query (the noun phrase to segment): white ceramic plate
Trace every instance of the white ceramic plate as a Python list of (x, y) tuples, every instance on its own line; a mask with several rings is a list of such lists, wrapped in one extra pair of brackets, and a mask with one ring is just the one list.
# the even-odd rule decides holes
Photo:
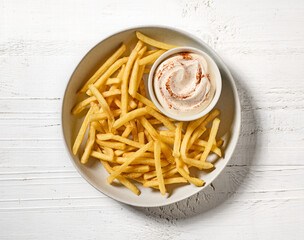
[[(180, 30), (167, 27), (153, 26), (143, 26), (124, 30), (110, 36), (102, 41), (89, 51), (76, 68), (69, 81), (65, 91), (62, 106), (62, 126), (63, 134), (67, 149), (71, 159), (78, 171), (87, 181), (99, 191), (116, 200), (131, 205), (145, 207), (154, 207), (167, 205), (184, 199), (198, 192), (206, 187), (217, 177), (227, 164), (236, 146), (239, 134), (241, 116), (239, 99), (235, 83), (227, 67), (216, 53), (206, 44), (194, 36), (190, 34)], [(79, 160), (80, 154), (74, 156), (71, 151), (72, 146), (78, 132), (84, 113), (80, 116), (72, 116), (71, 109), (81, 98), (75, 93), (95, 71), (102, 61), (118, 48), (122, 41), (128, 46), (134, 46), (137, 40), (135, 35), (135, 31), (139, 31), (158, 40), (177, 45), (199, 48), (213, 58), (220, 70), (222, 78), (222, 94), (215, 108), (221, 109), (221, 123), (218, 136), (224, 140), (223, 150), (224, 156), (219, 159), (213, 158), (215, 169), (210, 172), (204, 171), (192, 172), (197, 176), (203, 179), (207, 183), (202, 187), (197, 187), (191, 184), (187, 185), (177, 185), (168, 187), (169, 194), (163, 197), (158, 191), (148, 188), (143, 188), (138, 184), (141, 191), (140, 196), (137, 196), (128, 189), (115, 183), (111, 185), (108, 184), (106, 179), (108, 175), (100, 162), (93, 159), (89, 160), (88, 164), (82, 165)]]

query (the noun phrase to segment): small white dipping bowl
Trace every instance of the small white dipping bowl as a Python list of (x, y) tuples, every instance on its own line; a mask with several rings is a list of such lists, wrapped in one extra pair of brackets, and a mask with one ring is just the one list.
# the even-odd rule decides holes
[[(148, 89), (151, 99), (158, 109), (165, 115), (173, 119), (181, 121), (191, 121), (202, 117), (210, 112), (215, 106), (219, 99), (221, 93), (222, 87), (222, 80), (220, 72), (218, 67), (212, 58), (206, 53), (196, 48), (190, 47), (179, 47), (167, 51), (158, 58), (153, 65), (149, 74), (148, 83)], [(215, 78), (215, 93), (213, 98), (209, 105), (206, 108), (199, 112), (191, 114), (188, 113), (184, 115), (182, 111), (179, 115), (175, 115), (167, 112), (159, 102), (155, 94), (154, 87), (154, 78), (155, 72), (157, 68), (163, 61), (167, 59), (173, 55), (182, 52), (186, 52), (195, 53), (203, 56), (207, 61), (209, 69), (213, 69), (214, 74)]]

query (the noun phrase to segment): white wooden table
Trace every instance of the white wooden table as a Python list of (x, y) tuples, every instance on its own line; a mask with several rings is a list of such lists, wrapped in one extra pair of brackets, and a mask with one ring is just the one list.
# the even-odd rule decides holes
[[(199, 239), (304, 239), (304, 233), (304, 26), (304, 1), (228, 1), (198, 0), (108, 1), (104, 0), (84, 1), (34, 1), (0, 0), (0, 224), (0, 239)], [(111, 33), (137, 24), (159, 24), (177, 27), (193, 33), (211, 45), (225, 61), (235, 77), (242, 103), (242, 131), (236, 151), (229, 165), (212, 187), (182, 202), (161, 208), (135, 208), (121, 204), (99, 193), (80, 177), (72, 165), (64, 149), (61, 134), (60, 118), (61, 100), (65, 86), (73, 70), (84, 54), (98, 42)]]

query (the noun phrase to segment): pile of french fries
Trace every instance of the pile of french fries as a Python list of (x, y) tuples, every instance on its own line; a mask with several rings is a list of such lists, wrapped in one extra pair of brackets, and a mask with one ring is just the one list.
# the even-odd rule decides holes
[[(115, 179), (139, 196), (140, 192), (134, 182), (142, 183), (143, 187), (151, 187), (159, 190), (163, 196), (166, 192), (166, 184), (185, 183), (189, 182), (197, 186), (204, 186), (204, 181), (190, 175), (190, 168), (195, 167), (201, 170), (213, 168), (213, 164), (207, 161), (208, 154), (213, 153), (221, 157), (221, 150), (222, 140), (216, 140), (216, 135), (221, 121), (217, 118), (221, 111), (215, 109), (202, 118), (189, 122), (178, 122), (161, 114), (155, 106), (146, 96), (143, 75), (149, 73), (149, 66), (153, 64), (159, 56), (169, 49), (175, 48), (176, 46), (157, 41), (136, 31), (138, 42), (129, 56), (123, 56), (127, 46), (123, 43), (102, 65), (97, 71), (83, 86), (79, 91), (79, 94), (86, 94), (87, 98), (77, 104), (72, 110), (72, 114), (78, 114), (84, 110), (88, 109), (73, 146), (73, 155), (77, 154), (88, 129), (88, 135), (84, 149), (81, 156), (81, 163), (86, 164), (91, 156), (99, 160), (109, 174), (107, 181), (111, 184)], [(208, 129), (207, 124), (212, 126)]]

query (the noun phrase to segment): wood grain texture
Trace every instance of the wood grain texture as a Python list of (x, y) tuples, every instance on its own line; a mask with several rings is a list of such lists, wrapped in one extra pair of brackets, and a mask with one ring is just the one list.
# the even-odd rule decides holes
[[(116, 0), (64, 1), (36, 1), (0, 0), (0, 195), (0, 239), (179, 239), (304, 239), (304, 207), (304, 68), (304, 1), (238, 1), (209, 0), (127, 1)], [(189, 31), (202, 39), (215, 49), (229, 67), (236, 81), (242, 104), (242, 129), (236, 150), (230, 163), (217, 180), (205, 190), (181, 202), (160, 208), (135, 208), (118, 203), (99, 193), (80, 177), (72, 165), (63, 147), (60, 122), (61, 100), (67, 82), (75, 67), (88, 50), (105, 37), (118, 30), (140, 24), (156, 24), (173, 26)]]

